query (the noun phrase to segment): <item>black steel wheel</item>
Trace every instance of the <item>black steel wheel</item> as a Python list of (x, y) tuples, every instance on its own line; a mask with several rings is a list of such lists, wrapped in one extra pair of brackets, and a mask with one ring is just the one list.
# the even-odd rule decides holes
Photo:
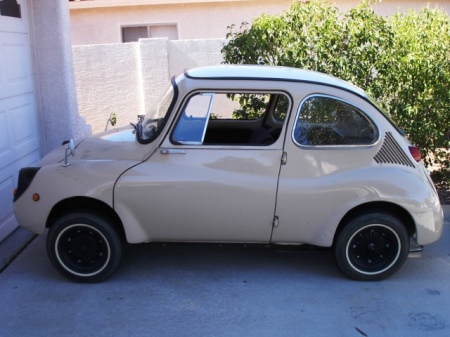
[(394, 273), (402, 266), (406, 259), (409, 251), (409, 235), (401, 221), (391, 214), (379, 213), (371, 213), (354, 218), (348, 223), (347, 223), (339, 234), (335, 242), (334, 251), (337, 264), (344, 273), (351, 278), (358, 280), (380, 280), (390, 276)]
[(109, 221), (95, 214), (87, 213), (73, 213), (62, 217), (56, 221), (49, 231), (47, 238), (47, 253), (51, 262), (60, 273), (68, 278), (77, 282), (100, 282), (112, 275), (119, 266), (122, 254), (122, 241), (113, 224)]

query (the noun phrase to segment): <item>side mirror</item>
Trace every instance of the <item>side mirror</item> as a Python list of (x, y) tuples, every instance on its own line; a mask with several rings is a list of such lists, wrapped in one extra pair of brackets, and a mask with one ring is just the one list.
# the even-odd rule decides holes
[(75, 154), (75, 145), (73, 139), (69, 139), (71, 140), (67, 143), (67, 146), (65, 150), (65, 155), (63, 167), (66, 167), (70, 165), (70, 164), (68, 161), (68, 156), (70, 155), (74, 156)]

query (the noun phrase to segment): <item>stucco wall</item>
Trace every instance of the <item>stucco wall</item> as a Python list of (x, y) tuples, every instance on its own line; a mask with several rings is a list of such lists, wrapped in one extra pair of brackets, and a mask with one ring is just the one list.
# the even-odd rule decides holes
[[(241, 22), (246, 21), (251, 22), (253, 18), (263, 13), (278, 14), (290, 7), (291, 0), (249, 0), (233, 2), (210, 2), (183, 4), (153, 5), (141, 6), (71, 9), (70, 14), (72, 41), (74, 45), (107, 43), (122, 43), (121, 26), (161, 24), (176, 24), (178, 28), (178, 40), (225, 38), (228, 26), (234, 23), (239, 26)], [(73, 6), (78, 5), (73, 2)]]
[[(281, 13), (290, 7), (292, 0), (245, 0), (247, 1), (223, 2), (206, 1), (202, 3), (175, 3), (169, 4), (92, 8), (74, 8), (78, 6), (95, 6), (97, 2), (71, 2), (70, 21), (71, 21), (72, 41), (73, 45), (111, 43), (122, 43), (121, 30), (122, 26), (162, 24), (176, 24), (178, 28), (178, 40), (224, 38), (228, 31), (227, 26), (234, 24), (238, 27), (244, 21), (249, 22), (264, 13), (272, 15)], [(450, 13), (450, 0), (387, 0), (378, 2), (372, 6), (378, 14), (387, 15), (412, 8), (421, 8), (428, 5), (432, 7), (438, 6)], [(340, 10), (345, 11), (360, 4), (362, 0), (337, 0), (328, 2), (335, 3)]]
[(86, 124), (77, 127), (78, 132), (74, 134), (74, 138), (80, 138), (92, 133), (104, 131), (109, 117), (112, 112), (116, 113), (118, 125), (124, 125), (137, 120), (137, 115), (145, 114), (150, 105), (162, 95), (168, 84), (171, 77), (181, 72), (185, 69), (201, 66), (220, 64), (223, 60), (220, 52), (225, 39), (170, 41), (163, 39), (143, 39), (136, 43), (74, 46), (73, 50), (74, 66), (79, 113), (81, 117), (80, 122)]
[(52, 0), (41, 0), (37, 1), (31, 1), (29, 18), (31, 30), (31, 43), (34, 51), (35, 63), (34, 67), (35, 73), (36, 102), (41, 128), (41, 153), (45, 154), (61, 144), (62, 140), (71, 138), (72, 134), (76, 134), (84, 131), (86, 127), (77, 112), (77, 102), (73, 72), (71, 41), (69, 29), (69, 11), (68, 2)]

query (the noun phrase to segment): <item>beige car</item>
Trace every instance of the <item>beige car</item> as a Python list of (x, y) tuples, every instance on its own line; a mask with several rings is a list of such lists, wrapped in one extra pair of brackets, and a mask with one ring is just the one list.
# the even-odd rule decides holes
[(123, 243), (161, 242), (248, 243), (283, 245), (312, 245), (332, 248), (338, 265), (345, 274), (356, 280), (379, 280), (390, 276), (402, 266), (409, 252), (437, 240), (442, 233), (443, 215), (436, 191), (421, 161), (419, 150), (408, 142), (403, 133), (377, 108), (364, 91), (336, 78), (319, 73), (289, 68), (254, 66), (217, 66), (189, 70), (173, 79), (162, 99), (136, 123), (75, 142), (68, 142), (42, 159), (39, 166), (21, 169), (14, 200), (16, 217), (21, 226), (41, 235), (48, 227), (47, 246), (48, 256), (57, 270), (70, 279), (80, 282), (99, 282), (113, 274), (121, 260)]

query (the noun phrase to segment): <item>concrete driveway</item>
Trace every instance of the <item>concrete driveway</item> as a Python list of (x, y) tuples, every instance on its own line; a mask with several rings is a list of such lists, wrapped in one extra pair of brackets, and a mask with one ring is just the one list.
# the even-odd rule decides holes
[(402, 269), (392, 277), (380, 282), (358, 282), (346, 279), (337, 268), (330, 251), (282, 251), (271, 248), (250, 246), (152, 245), (130, 246), (119, 270), (112, 278), (102, 284), (75, 284), (61, 277), (50, 264), (45, 253), (45, 235), (37, 237), (0, 275), (0, 336), (245, 336), (450, 336), (450, 223), (448, 213), (442, 240), (426, 247), (421, 253), (411, 254)]

